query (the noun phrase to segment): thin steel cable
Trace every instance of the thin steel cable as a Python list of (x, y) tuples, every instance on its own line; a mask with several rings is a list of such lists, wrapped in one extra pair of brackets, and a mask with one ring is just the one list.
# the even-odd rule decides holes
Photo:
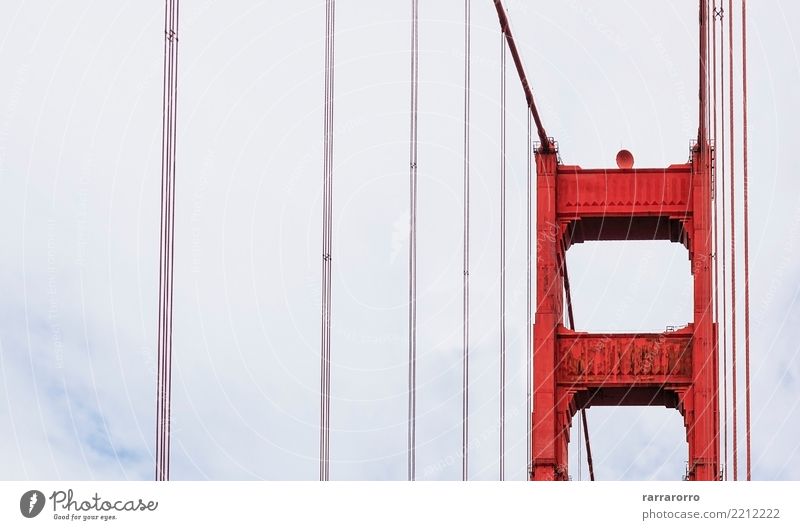
[(729, 55), (729, 121), (730, 181), (730, 220), (731, 242), (730, 246), (731, 266), (731, 348), (732, 370), (732, 425), (733, 447), (733, 467), (734, 481), (738, 481), (738, 428), (737, 405), (737, 351), (736, 346), (737, 342), (736, 311), (736, 249), (735, 242), (736, 238), (735, 217), (735, 162), (734, 75), (733, 8), (733, 0), (729, 0), (729, 11), (728, 15), (729, 29), (728, 33)]
[(583, 426), (584, 442), (585, 440), (587, 459), (587, 463), (590, 476), (590, 481), (595, 481), (595, 476), (593, 466), (593, 462), (591, 450), (587, 419), (586, 408), (581, 408), (581, 418)]
[[(171, 362), (171, 336), (172, 332), (170, 314), (173, 289), (172, 263), (174, 254), (173, 240), (172, 233), (174, 229), (174, 211), (173, 207), (174, 173), (172, 173), (174, 156), (174, 84), (175, 79), (173, 50), (174, 46), (174, 36), (171, 30), (168, 36), (170, 40), (170, 61), (168, 71), (167, 90), (169, 94), (167, 117), (167, 173), (164, 212), (165, 223), (164, 244), (165, 250), (164, 269), (165, 287), (163, 323), (164, 335), (164, 349), (162, 361), (162, 372), (164, 379), (161, 384), (164, 389), (162, 411), (162, 437), (164, 445), (162, 453), (163, 480), (169, 480), (168, 458), (169, 459), (170, 432), (169, 428), (170, 418), (169, 414), (171, 398), (171, 388), (169, 375)], [(172, 5), (170, 11), (170, 30), (174, 23), (174, 13)]]
[[(577, 445), (578, 481), (582, 481), (582, 464), (581, 466), (582, 458), (582, 441), (580, 435), (577, 441)], [(582, 414), (578, 419), (579, 425), (578, 427), (581, 431), (583, 427), (583, 419), (584, 415)], [(582, 408), (580, 412), (585, 412)]]
[(721, 111), (719, 115), (720, 123), (719, 177), (721, 194), (721, 228), (722, 244), (720, 253), (722, 260), (721, 267), (722, 271), (722, 323), (723, 327), (722, 336), (723, 382), (723, 430), (724, 458), (723, 479), (728, 480), (729, 457), (728, 448), (728, 366), (727, 337), (728, 333), (727, 320), (727, 272), (726, 267), (727, 227), (725, 179), (726, 158), (725, 97), (725, 83), (724, 40), (725, 27), (723, 23), (724, 19), (724, 8), (721, 4), (718, 13), (720, 24), (720, 36), (719, 40), (720, 58), (719, 80), (720, 84), (719, 94), (720, 100), (719, 106)]
[(719, 322), (720, 318), (719, 309), (719, 233), (718, 214), (719, 206), (717, 168), (718, 170), (716, 143), (718, 135), (717, 104), (718, 91), (717, 86), (717, 79), (718, 75), (716, 38), (717, 18), (716, 0), (713, 0), (711, 7), (712, 23), (711, 27), (712, 59), (712, 131), (714, 142), (714, 148), (712, 176), (713, 180), (712, 186), (713, 206), (713, 229), (714, 233), (713, 246), (714, 286), (714, 321), (716, 326), (714, 350), (717, 354), (717, 377), (719, 377)]
[(417, 231), (417, 177), (418, 151), (417, 147), (418, 131), (418, 0), (412, 0), (411, 62), (410, 159), (409, 195), (410, 207), (409, 238), (409, 323), (408, 396), (408, 468), (407, 473), (409, 482), (415, 480), (416, 426), (416, 366), (417, 316), (416, 305)]
[(464, 45), (464, 98), (463, 191), (463, 295), (462, 306), (463, 310), (462, 319), (463, 330), (462, 339), (463, 350), (462, 357), (462, 480), (468, 480), (469, 444), (469, 312), (470, 226), (470, 110), (471, 82), (471, 0), (465, 0), (464, 5), (465, 12)]
[(178, 87), (177, 81), (178, 63), (178, 37), (177, 33), (179, 25), (179, 0), (175, 0), (173, 15), (174, 25), (173, 66), (172, 141), (172, 187), (170, 201), (170, 218), (171, 222), (170, 235), (170, 255), (169, 266), (170, 292), (168, 312), (169, 330), (168, 340), (169, 344), (169, 353), (166, 364), (167, 371), (166, 378), (169, 396), (166, 409), (167, 449), (165, 456), (166, 479), (169, 481), (171, 453), (168, 449), (171, 445), (171, 412), (173, 348), (173, 306), (174, 298), (172, 294), (173, 289), (174, 267), (175, 232), (174, 224), (176, 188), (176, 159), (177, 125)]
[(500, 200), (500, 397), (500, 421), (499, 428), (500, 432), (499, 457), (499, 478), (503, 482), (505, 474), (505, 401), (506, 349), (506, 324), (505, 320), (506, 292), (506, 182), (506, 54), (505, 49), (506, 45), (505, 34), (501, 32), (501, 140), (500, 144), (501, 158), (500, 183), (501, 187)]
[(329, 105), (328, 94), (329, 42), (330, 18), (329, 5), (326, 1), (326, 13), (324, 75), (324, 91), (323, 102), (324, 106), (323, 127), (323, 166), (322, 241), (321, 302), (320, 333), (320, 400), (319, 404), (320, 414), (319, 461), (319, 480), (325, 480), (325, 376), (325, 356), (327, 309), (327, 277), (326, 272), (327, 250), (327, 187), (328, 165), (328, 113)]
[[(708, 49), (709, 41), (709, 34), (708, 13), (709, 5), (708, 0), (701, 0), (700, 5), (700, 81), (700, 132), (699, 137), (700, 161), (711, 193), (711, 150), (709, 134), (710, 123), (709, 88), (709, 62), (710, 58)], [(715, 440), (714, 435), (716, 430), (711, 422), (703, 422), (703, 439), (708, 440)], [(711, 300), (708, 306), (704, 307), (703, 318), (707, 318), (707, 313), (711, 308), (712, 314), (709, 319), (713, 330), (713, 300)], [(711, 247), (714, 241), (710, 238), (710, 231), (707, 231), (706, 239), (703, 243)], [(717, 365), (712, 360), (712, 366), (715, 370)], [(715, 408), (711, 407), (712, 415)], [(715, 374), (715, 379), (719, 374)]]
[(165, 0), (165, 32), (162, 116), (161, 213), (160, 230), (158, 348), (155, 479), (159, 481), (169, 480), (171, 423), (172, 341), (173, 318), (174, 238), (175, 181), (176, 165), (177, 68), (179, 0)]
[(532, 126), (530, 113), (527, 117), (527, 131), (526, 154), (527, 195), (526, 214), (527, 219), (526, 246), (526, 368), (526, 391), (527, 395), (526, 426), (526, 460), (528, 475), (530, 475), (532, 462), (531, 430), (532, 416), (532, 331), (533, 322), (532, 303), (532, 229), (532, 191), (533, 185), (532, 166), (533, 162), (532, 157)]
[[(714, 27), (713, 10), (711, 12), (711, 24), (706, 24), (706, 59), (707, 63), (706, 72), (707, 100), (709, 103), (713, 102), (713, 94), (710, 93), (712, 85), (713, 66), (709, 69), (709, 53), (708, 51), (711, 45), (712, 33)], [(707, 105), (707, 114), (706, 118), (708, 133), (709, 142), (712, 137), (711, 124), (712, 126), (712, 109), (711, 105)], [(706, 8), (707, 18), (710, 10), (712, 9), (711, 4), (712, 0), (706, 0)]]
[(751, 481), (751, 455), (750, 372), (750, 346), (749, 279), (749, 214), (748, 193), (749, 189), (748, 174), (748, 125), (747, 84), (746, 0), (742, 0), (741, 22), (742, 30), (742, 133), (743, 173), (743, 232), (744, 252), (743, 256), (744, 264), (744, 313), (745, 361), (745, 429), (746, 451), (746, 480)]
[(699, 2), (700, 16), (700, 20), (698, 37), (699, 41), (699, 50), (700, 56), (698, 77), (699, 87), (698, 124), (698, 143), (700, 158), (703, 164), (707, 163), (706, 150), (708, 138), (707, 117), (708, 100), (707, 91), (708, 72), (707, 63), (708, 58), (707, 49), (707, 0), (702, 0)]
[[(334, 128), (334, 97), (335, 75), (335, 0), (332, 0), (331, 7), (330, 69), (329, 98), (330, 102), (329, 131), (329, 167), (328, 190), (328, 230), (329, 258), (328, 277), (328, 302), (329, 306), (328, 317), (329, 326), (331, 325), (332, 315), (332, 264), (333, 242), (333, 189), (334, 167), (334, 143), (335, 139)], [(326, 382), (327, 390), (326, 396), (327, 422), (326, 430), (328, 431), (326, 453), (328, 461), (328, 473), (326, 480), (330, 479), (330, 448), (331, 442), (330, 433), (332, 384), (331, 380), (332, 362), (331, 342), (332, 338), (330, 331), (328, 334)]]
[(169, 147), (170, 133), (168, 118), (171, 111), (171, 98), (169, 77), (171, 68), (171, 30), (170, 12), (171, 2), (167, 1), (165, 5), (165, 29), (163, 85), (162, 128), (161, 194), (160, 216), (159, 297), (158, 320), (158, 363), (157, 386), (156, 464), (155, 475), (155, 480), (165, 480), (164, 459), (165, 436), (166, 431), (164, 418), (166, 389), (164, 385), (164, 378), (166, 373), (164, 356), (168, 349), (168, 344), (165, 339), (167, 331), (165, 324), (166, 300), (169, 295), (167, 270), (168, 250), (168, 226), (169, 182), (171, 164), (169, 160), (171, 151)]
[(325, 368), (325, 360), (327, 317), (327, 276), (326, 272), (327, 266), (327, 195), (328, 155), (328, 81), (327, 76), (328, 64), (327, 33), (329, 29), (330, 20), (326, 4), (326, 18), (325, 69), (324, 96), (323, 157), (323, 171), (322, 234), (321, 307), (320, 330), (320, 420), (319, 455), (319, 480), (325, 480)]
[(716, 390), (712, 399), (716, 400), (712, 407), (715, 423), (708, 425), (708, 436), (714, 445), (716, 462), (718, 468), (715, 480), (722, 480), (722, 471), (720, 447), (721, 443), (719, 399), (720, 390), (719, 335), (718, 327), (719, 313), (718, 290), (718, 238), (717, 234), (718, 216), (717, 150), (716, 139), (717, 135), (716, 110), (717, 95), (716, 90), (717, 61), (715, 41), (716, 29), (716, 0), (705, 0), (706, 32), (705, 50), (707, 67), (706, 88), (707, 100), (708, 168), (710, 197), (712, 209), (709, 224), (710, 230), (708, 234), (711, 250), (709, 259), (713, 268), (712, 279), (712, 298), (710, 306), (712, 329), (713, 368), (715, 375)]
[(534, 120), (539, 138), (541, 144), (539, 149), (543, 152), (549, 152), (554, 147), (544, 128), (535, 103), (531, 87), (526, 76), (520, 55), (514, 39), (507, 13), (503, 5), (501, 0), (494, 0), (494, 3), (502, 33), (507, 41), (508, 47), (524, 92), (528, 108)]
[[(566, 247), (563, 239), (560, 243), (559, 259), (558, 262), (563, 278), (564, 290), (567, 304), (567, 317), (570, 330), (575, 331), (574, 313), (572, 304), (571, 289), (566, 259)], [(590, 481), (594, 481), (595, 479), (588, 426), (587, 414), (586, 414), (585, 407), (581, 409), (581, 420), (586, 448), (587, 464), (590, 477)], [(579, 463), (579, 472), (581, 468)], [(580, 445), (580, 437), (578, 442)], [(580, 463), (580, 453), (579, 455), (579, 461)]]
[(322, 215), (323, 219), (322, 236), (321, 339), (320, 368), (320, 438), (319, 477), (322, 482), (330, 479), (330, 416), (331, 394), (331, 350), (332, 242), (333, 207), (332, 202), (333, 158), (333, 139), (334, 123), (333, 118), (334, 68), (335, 0), (326, 0), (325, 57), (324, 88), (323, 187), (323, 198)]

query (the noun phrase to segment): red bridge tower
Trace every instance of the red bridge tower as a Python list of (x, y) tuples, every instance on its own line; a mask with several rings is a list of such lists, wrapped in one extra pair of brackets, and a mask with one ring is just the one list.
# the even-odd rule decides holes
[[(593, 406), (664, 406), (677, 409), (683, 416), (689, 448), (687, 477), (691, 480), (717, 480), (719, 473), (719, 423), (716, 325), (713, 321), (713, 266), (711, 250), (711, 152), (705, 140), (693, 148), (690, 162), (652, 169), (634, 169), (629, 152), (618, 154), (618, 169), (588, 169), (560, 164), (554, 148), (539, 149), (536, 155), (537, 217), (536, 307), (533, 357), (532, 480), (567, 480), (568, 446), (572, 416), (583, 408)], [(601, 334), (573, 331), (564, 326), (565, 254), (569, 246), (588, 240), (666, 240), (685, 245), (688, 250), (694, 284), (693, 322), (673, 332), (638, 334), (627, 333)]]

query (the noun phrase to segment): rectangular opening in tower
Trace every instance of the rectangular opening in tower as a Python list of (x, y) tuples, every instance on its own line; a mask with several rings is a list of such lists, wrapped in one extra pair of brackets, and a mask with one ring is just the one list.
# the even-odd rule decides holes
[[(600, 407), (587, 408), (587, 418), (589, 426), (592, 460), (596, 480), (682, 480), (686, 470), (687, 449), (686, 435), (681, 414), (677, 410), (658, 407), (635, 406), (617, 407)], [(590, 480), (584, 438), (579, 413), (573, 417), (569, 446), (569, 469), (571, 480)]]
[(570, 278), (572, 302), (577, 330), (592, 332), (662, 332), (670, 328), (677, 329), (692, 321), (692, 280), (687, 250), (683, 245), (662, 241), (588, 241), (573, 245), (567, 252), (567, 264)]

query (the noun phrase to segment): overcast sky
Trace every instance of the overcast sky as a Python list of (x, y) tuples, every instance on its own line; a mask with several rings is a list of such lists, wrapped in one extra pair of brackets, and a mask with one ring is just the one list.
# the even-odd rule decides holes
[[(0, 479), (151, 479), (154, 463), (163, 7), (162, 0), (110, 1), (3, 0), (0, 4), (0, 463)], [(317, 479), (318, 411), (324, 1), (183, 0), (181, 7), (177, 171), (172, 479)], [(406, 458), (407, 262), (410, 1), (338, 0), (336, 18), (336, 137), (334, 199), (332, 479), (404, 479)], [(611, 168), (621, 146), (633, 151), (638, 168), (686, 162), (697, 127), (697, 2), (546, 1), (508, 2), (511, 21), (549, 134), (557, 138), (564, 163)], [(775, 1), (751, 2), (749, 24), (753, 473), (756, 479), (800, 479), (798, 344), (800, 340), (800, 189), (797, 124), (800, 113), (799, 4)], [(420, 1), (418, 479), (460, 478), (463, 0)], [(473, 0), (472, 188), (471, 479), (498, 478), (498, 398), (500, 35), (492, 1)], [(691, 321), (691, 278), (686, 248), (665, 242), (578, 244), (568, 252), (577, 327), (584, 330), (655, 331)], [(525, 104), (515, 73), (508, 69), (508, 354), (506, 478), (526, 478), (525, 299)], [(687, 454), (682, 418), (675, 409), (594, 408), (588, 411), (596, 473), (600, 479), (681, 479)], [(588, 479), (585, 463), (575, 424), (570, 449), (572, 479)]]

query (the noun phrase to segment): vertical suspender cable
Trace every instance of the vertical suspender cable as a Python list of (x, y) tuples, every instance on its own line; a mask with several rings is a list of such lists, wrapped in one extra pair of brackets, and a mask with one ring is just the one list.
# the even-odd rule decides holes
[(698, 126), (698, 137), (697, 141), (699, 149), (700, 159), (703, 164), (708, 163), (707, 154), (708, 137), (707, 118), (708, 97), (707, 90), (707, 73), (708, 69), (707, 64), (708, 59), (707, 46), (707, 0), (700, 0), (699, 4), (700, 18), (698, 38), (699, 42), (699, 75), (698, 79), (699, 85)]
[(331, 392), (331, 308), (332, 280), (332, 232), (333, 210), (332, 202), (334, 113), (333, 108), (334, 86), (334, 66), (335, 0), (326, 0), (326, 9), (324, 93), (324, 140), (323, 185), (322, 273), (321, 308), (321, 356), (320, 381), (320, 480), (327, 481), (330, 477), (330, 414)]
[(532, 180), (532, 124), (530, 114), (527, 114), (527, 123), (526, 159), (527, 193), (526, 216), (527, 219), (526, 234), (526, 346), (525, 354), (526, 358), (526, 401), (527, 405), (526, 414), (526, 461), (528, 474), (530, 474), (532, 462), (531, 430), (532, 414), (532, 330), (533, 319), (532, 308), (532, 192), (533, 185)]
[(734, 54), (733, 31), (733, 0), (729, 0), (729, 33), (728, 37), (729, 51), (729, 114), (730, 154), (730, 191), (731, 211), (730, 215), (731, 231), (731, 344), (732, 370), (732, 424), (733, 446), (733, 469), (734, 481), (738, 480), (738, 435), (737, 412), (737, 383), (736, 318), (736, 263), (735, 240), (736, 231), (735, 226), (735, 156), (734, 113), (734, 67), (733, 62)]
[(723, 432), (724, 458), (723, 479), (727, 481), (729, 464), (728, 449), (728, 372), (727, 361), (728, 357), (727, 348), (727, 280), (726, 259), (727, 233), (726, 210), (725, 174), (726, 161), (725, 156), (726, 152), (725, 109), (725, 83), (724, 50), (724, 8), (721, 4), (718, 13), (720, 24), (720, 37), (719, 41), (720, 57), (720, 88), (719, 92), (720, 100), (720, 125), (719, 176), (721, 196), (721, 218), (722, 222), (721, 229), (722, 243), (721, 250), (717, 249), (722, 259), (722, 324), (723, 394)]
[[(705, 40), (705, 47), (706, 51), (705, 56), (706, 97), (706, 119), (708, 135), (707, 138), (709, 142), (709, 157), (711, 157), (710, 144), (712, 139), (711, 120), (712, 115), (711, 106), (713, 101), (711, 92), (712, 70), (711, 60), (709, 48), (711, 41), (711, 35), (713, 23), (713, 12), (709, 15), (712, 0), (705, 0), (706, 4), (706, 31), (704, 36)], [(709, 158), (709, 169), (713, 159)], [(708, 24), (709, 18), (712, 23)]]
[[(713, 251), (714, 279), (714, 323), (716, 324), (714, 349), (717, 354), (717, 362), (719, 353), (719, 322), (720, 318), (719, 309), (719, 262), (718, 211), (719, 195), (718, 176), (717, 147), (716, 142), (718, 133), (717, 112), (717, 52), (716, 41), (717, 15), (716, 0), (712, 1), (712, 36), (711, 40), (712, 56), (712, 105), (713, 109), (712, 130), (714, 142), (714, 166), (712, 171), (713, 179), (712, 187), (713, 205), (713, 224), (714, 228)], [(719, 367), (717, 363), (717, 377), (719, 377)], [(722, 421), (726, 421), (723, 416)], [(724, 465), (722, 470), (724, 474)]]
[(462, 342), (463, 347), (462, 360), (462, 480), (468, 480), (469, 433), (469, 269), (470, 261), (469, 254), (470, 232), (470, 121), (471, 71), (471, 0), (465, 0), (464, 5), (465, 12), (464, 99), (463, 174), (463, 278), (462, 323), (463, 327)]
[(177, 66), (179, 0), (165, 0), (165, 33), (162, 126), (161, 206), (159, 290), (157, 397), (156, 432), (156, 454), (155, 477), (157, 481), (169, 481), (170, 453), (171, 392), (172, 349), (174, 253), (174, 218), (175, 196), (177, 88)]
[(501, 184), (500, 197), (500, 397), (500, 421), (499, 425), (500, 435), (500, 442), (499, 446), (500, 454), (499, 470), (500, 481), (504, 480), (505, 470), (505, 398), (506, 342), (505, 304), (506, 276), (505, 266), (506, 260), (506, 131), (506, 50), (505, 35), (504, 31), (501, 35), (501, 153), (500, 160), (501, 164), (500, 175)]
[(408, 396), (408, 465), (407, 476), (410, 481), (415, 480), (416, 389), (416, 261), (417, 183), (418, 85), (418, 0), (412, 0), (411, 64), (410, 161), (409, 198), (410, 202), (409, 243), (409, 323)]
[[(578, 481), (582, 481), (582, 464), (581, 466), (582, 458), (582, 444), (580, 436), (577, 441), (577, 456), (578, 468), (577, 472), (578, 474)], [(583, 413), (579, 419), (579, 429), (582, 429), (584, 416)]]
[[(710, 79), (709, 75), (710, 65), (710, 54), (708, 49), (709, 41), (709, 0), (700, 0), (700, 71), (700, 130), (698, 142), (700, 149), (700, 157), (709, 187), (709, 193), (713, 193), (711, 182), (712, 155), (710, 133)], [(712, 441), (714, 429), (708, 421), (703, 424), (705, 429), (704, 438)], [(713, 299), (708, 306), (704, 307), (704, 317), (711, 319), (713, 331)], [(713, 240), (710, 236), (710, 231), (707, 231), (706, 237), (713, 253)], [(712, 363), (712, 369), (716, 371), (716, 363)], [(712, 314), (708, 315), (710, 309)], [(710, 223), (711, 219), (706, 222)]]
[(746, 5), (746, 0), (742, 0), (742, 111), (743, 136), (742, 140), (743, 160), (743, 199), (744, 277), (744, 313), (745, 327), (744, 331), (745, 343), (745, 430), (746, 452), (746, 480), (751, 481), (751, 435), (750, 396), (750, 338), (749, 333), (750, 329), (749, 308), (749, 216), (748, 193), (748, 134), (747, 81)]

